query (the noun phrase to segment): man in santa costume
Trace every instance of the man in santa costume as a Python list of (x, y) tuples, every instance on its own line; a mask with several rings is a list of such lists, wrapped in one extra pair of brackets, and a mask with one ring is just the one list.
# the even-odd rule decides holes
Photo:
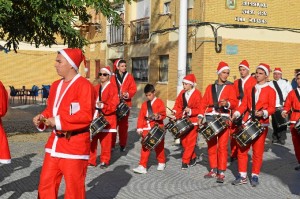
[(0, 100), (1, 98), (0, 105), (0, 163), (4, 164), (8, 164), (11, 163), (11, 159), (9, 147), (7, 137), (3, 127), (2, 120), (1, 118), (4, 117), (8, 109), (8, 94), (4, 86), (0, 80)]
[[(127, 70), (126, 61), (122, 59), (119, 59), (114, 62), (114, 74), (111, 79), (111, 81), (118, 89), (119, 97), (121, 101), (124, 101), (130, 108), (132, 105), (132, 99), (134, 96), (137, 90), (136, 84), (132, 75), (127, 72)], [(127, 143), (128, 133), (128, 120), (130, 112), (131, 111), (129, 111), (126, 116), (125, 116), (117, 121), (119, 140), (120, 151), (125, 153)], [(115, 147), (116, 139), (117, 135), (115, 133), (113, 136), (112, 143), (112, 147), (114, 148)]]
[[(215, 116), (220, 115), (222, 116), (223, 120), (227, 121), (230, 118), (231, 110), (236, 108), (237, 104), (237, 99), (236, 94), (234, 91), (233, 84), (227, 80), (230, 73), (230, 69), (227, 63), (221, 61), (217, 68), (218, 79), (212, 84), (207, 87), (204, 95), (202, 101), (200, 114), (198, 115), (199, 120), (198, 122), (201, 126), (204, 115), (207, 123), (211, 122), (215, 120)], [(225, 178), (225, 173), (227, 166), (227, 156), (228, 152), (227, 147), (230, 132), (230, 128), (226, 128), (218, 134), (207, 142), (208, 146), (208, 155), (210, 170), (203, 178), (217, 178), (217, 183), (223, 183)]]
[(91, 150), (89, 162), (89, 166), (96, 166), (96, 161), (98, 140), (100, 140), (101, 147), (100, 160), (100, 168), (107, 168), (110, 162), (111, 157), (112, 137), (114, 133), (115, 135), (117, 131), (116, 129), (117, 123), (116, 108), (119, 102), (118, 92), (116, 87), (110, 81), (111, 71), (109, 66), (101, 68), (99, 74), (100, 84), (95, 86), (96, 103), (95, 101), (96, 106), (96, 110), (94, 114), (94, 119), (95, 119), (102, 114), (109, 124), (99, 133), (93, 138), (91, 145)]
[[(240, 78), (235, 80), (234, 83), (234, 87), (238, 101), (238, 105), (240, 105), (245, 94), (245, 91), (250, 90), (256, 85), (256, 79), (250, 75), (250, 70), (249, 63), (246, 61), (248, 60), (243, 60), (239, 65), (238, 70), (239, 68)], [(230, 160), (231, 162), (237, 159), (237, 143), (233, 136), (234, 133), (237, 133), (238, 129), (238, 126), (242, 124), (241, 123), (239, 124), (232, 123), (231, 129), (230, 144), (231, 149)]]
[[(287, 79), (282, 79), (282, 72), (281, 68), (275, 68), (273, 72), (273, 76), (274, 80), (269, 82), (269, 84), (276, 92), (276, 111), (281, 111), (285, 101), (288, 94), (292, 89), (292, 87), (290, 83)], [(286, 137), (287, 125), (278, 126), (275, 117), (274, 113), (272, 116), (272, 124), (273, 130), (272, 139), (272, 143), (278, 143), (284, 145), (285, 143)]]
[[(155, 96), (155, 87), (151, 84), (147, 84), (144, 88), (144, 92), (147, 99), (142, 105), (139, 114), (137, 124), (137, 132), (143, 139), (147, 136), (149, 132), (155, 125), (159, 125), (159, 127), (164, 127), (163, 121), (166, 117), (166, 108), (163, 101)], [(142, 146), (141, 151), (141, 155), (140, 159), (139, 166), (132, 170), (136, 173), (143, 174), (147, 174), (147, 167), (148, 161), (151, 151), (144, 146)], [(164, 141), (164, 137), (161, 141), (154, 149), (156, 153), (156, 157), (158, 162), (157, 170), (160, 171), (164, 170), (166, 165), (165, 164), (166, 158), (165, 160)]]
[(182, 160), (182, 164), (181, 169), (186, 170), (190, 166), (195, 166), (196, 164), (197, 156), (195, 150), (197, 139), (198, 134), (197, 131), (198, 128), (197, 117), (200, 111), (200, 107), (202, 99), (201, 93), (196, 87), (196, 78), (194, 74), (189, 74), (184, 77), (182, 82), (183, 84), (183, 90), (179, 94), (176, 99), (175, 104), (172, 110), (173, 117), (177, 119), (177, 120), (186, 117), (194, 124), (194, 128), (188, 133), (184, 135), (180, 138), (183, 149)]
[[(239, 174), (236, 179), (232, 183), (233, 185), (246, 184), (247, 182), (247, 172), (248, 156), (248, 152), (252, 146), (253, 155), (252, 156), (252, 163), (251, 185), (254, 187), (259, 184), (259, 174), (262, 166), (263, 156), (265, 141), (268, 131), (269, 121), (269, 116), (273, 114), (275, 111), (276, 93), (274, 89), (270, 87), (267, 81), (270, 73), (270, 67), (266, 64), (262, 63), (257, 66), (256, 72), (256, 76), (257, 84), (251, 90), (247, 90), (241, 104), (238, 108), (234, 113), (232, 119), (233, 121), (244, 113), (245, 113), (243, 120), (245, 122), (252, 117), (258, 119), (261, 125), (265, 127), (261, 135), (250, 144), (245, 147), (238, 146), (238, 168)], [(255, 103), (255, 105), (252, 105), (252, 99)], [(254, 99), (252, 98), (252, 94), (256, 98)]]
[(38, 198), (45, 199), (50, 199), (57, 198), (59, 186), (63, 176), (66, 184), (65, 198), (72, 198), (85, 199), (85, 180), (90, 150), (90, 139), (89, 126), (93, 118), (94, 106), (94, 89), (90, 82), (78, 74), (78, 70), (81, 62), (85, 62), (85, 58), (81, 50), (76, 48), (68, 48), (58, 51), (55, 66), (58, 75), (63, 78), (52, 83), (50, 90), (47, 106), (44, 111), (33, 118), (33, 122), (40, 131), (44, 130), (48, 127), (52, 128), (53, 130), (45, 146), (45, 157), (40, 177), (40, 181), (38, 189)]
[[(292, 140), (297, 161), (298, 161), (298, 166), (295, 167), (295, 170), (300, 171), (300, 121), (299, 123), (300, 117), (300, 72), (298, 72), (295, 77), (297, 85), (297, 88), (293, 90), (289, 93), (287, 97), (283, 108), (282, 115), (284, 118), (288, 116), (288, 112), (292, 112), (290, 118), (290, 122), (291, 122), (290, 126), (290, 130), (292, 135)], [(295, 128), (297, 126), (298, 130)]]

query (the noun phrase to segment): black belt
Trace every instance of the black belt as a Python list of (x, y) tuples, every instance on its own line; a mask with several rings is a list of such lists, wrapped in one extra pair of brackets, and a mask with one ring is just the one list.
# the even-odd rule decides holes
[(294, 109), (293, 108), (293, 112), (300, 112), (300, 110)]
[(86, 128), (75, 131), (66, 131), (63, 133), (56, 133), (56, 135), (58, 138), (62, 138), (70, 136), (73, 136), (87, 132), (89, 132), (89, 128), (88, 127)]

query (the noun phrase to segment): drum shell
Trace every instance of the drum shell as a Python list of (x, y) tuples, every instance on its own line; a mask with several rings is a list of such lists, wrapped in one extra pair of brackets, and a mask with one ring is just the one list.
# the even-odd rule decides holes
[(244, 147), (250, 144), (255, 140), (261, 136), (264, 130), (264, 128), (257, 120), (255, 121), (251, 121), (246, 124), (245, 124), (243, 129), (241, 128), (239, 132), (234, 135), (234, 137), (239, 145), (242, 147)]
[(171, 121), (165, 126), (173, 135), (176, 139), (180, 138), (184, 135), (190, 132), (194, 127), (194, 126), (191, 121), (187, 118), (183, 118), (175, 121)]
[(148, 133), (142, 140), (142, 144), (146, 149), (151, 150), (155, 149), (155, 148), (163, 139), (165, 135), (166, 131), (165, 129), (156, 124), (155, 126), (151, 128), (151, 129)]
[(118, 105), (116, 110), (117, 120), (120, 120), (128, 114), (130, 109), (129, 107), (125, 102), (121, 101)]
[(281, 112), (282, 114), (282, 109), (276, 109), (275, 113), (272, 116), (272, 120), (273, 118), (275, 125), (278, 127), (276, 128), (280, 128), (282, 126), (288, 125), (290, 122), (289, 116), (285, 118), (282, 117)]
[(101, 116), (94, 119), (90, 125), (90, 133), (91, 139), (97, 134), (101, 132), (109, 123), (102, 114)]
[(198, 132), (201, 133), (206, 140), (207, 141), (211, 140), (214, 137), (220, 133), (227, 128), (227, 125), (224, 119), (223, 118), (218, 116), (215, 120), (208, 123), (205, 123), (202, 127), (198, 129)]

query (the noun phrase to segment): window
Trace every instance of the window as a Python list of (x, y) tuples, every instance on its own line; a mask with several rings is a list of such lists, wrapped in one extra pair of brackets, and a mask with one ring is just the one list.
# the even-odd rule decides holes
[(187, 56), (186, 63), (187, 61), (186, 70), (186, 74), (188, 74), (192, 73), (192, 68), (191, 64), (192, 60), (192, 53), (188, 53)]
[(161, 56), (160, 57), (159, 72), (159, 82), (168, 82), (168, 70), (169, 60), (169, 56), (167, 55), (163, 55)]
[(137, 0), (136, 5), (136, 19), (142, 19), (140, 18), (150, 17), (150, 0)]
[(163, 8), (163, 13), (165, 14), (169, 14), (170, 12), (170, 2), (165, 2)]
[(107, 29), (107, 40), (108, 44), (112, 44), (125, 42), (124, 41), (124, 23), (125, 11), (124, 4), (122, 4), (115, 6), (114, 9), (119, 15), (121, 19), (121, 24), (118, 26), (114, 26), (116, 25), (111, 24), (111, 22), (110, 18), (108, 18), (107, 23), (108, 24)]
[(135, 80), (141, 82), (148, 82), (148, 57), (141, 57), (139, 58), (132, 58), (132, 73)]

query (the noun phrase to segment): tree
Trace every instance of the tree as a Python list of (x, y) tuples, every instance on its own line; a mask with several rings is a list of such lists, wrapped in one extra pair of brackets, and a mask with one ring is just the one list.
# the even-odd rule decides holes
[[(76, 47), (81, 48), (89, 42), (80, 35), (79, 31), (73, 28), (73, 25), (76, 15), (82, 23), (86, 24), (91, 17), (86, 10), (89, 8), (94, 8), (98, 13), (100, 12), (105, 16), (112, 19), (112, 23), (116, 25), (120, 24), (121, 20), (117, 12), (112, 8), (114, 4), (124, 3), (123, 0), (50, 0), (0, 0), (0, 39), (6, 41), (5, 47), (9, 49), (13, 48), (16, 52), (20, 41), (31, 43), (37, 48), (41, 45), (52, 47), (51, 45), (57, 44), (56, 37), (58, 35), (63, 39), (64, 43), (71, 47)], [(125, 0), (126, 1), (130, 3), (130, 0)]]

